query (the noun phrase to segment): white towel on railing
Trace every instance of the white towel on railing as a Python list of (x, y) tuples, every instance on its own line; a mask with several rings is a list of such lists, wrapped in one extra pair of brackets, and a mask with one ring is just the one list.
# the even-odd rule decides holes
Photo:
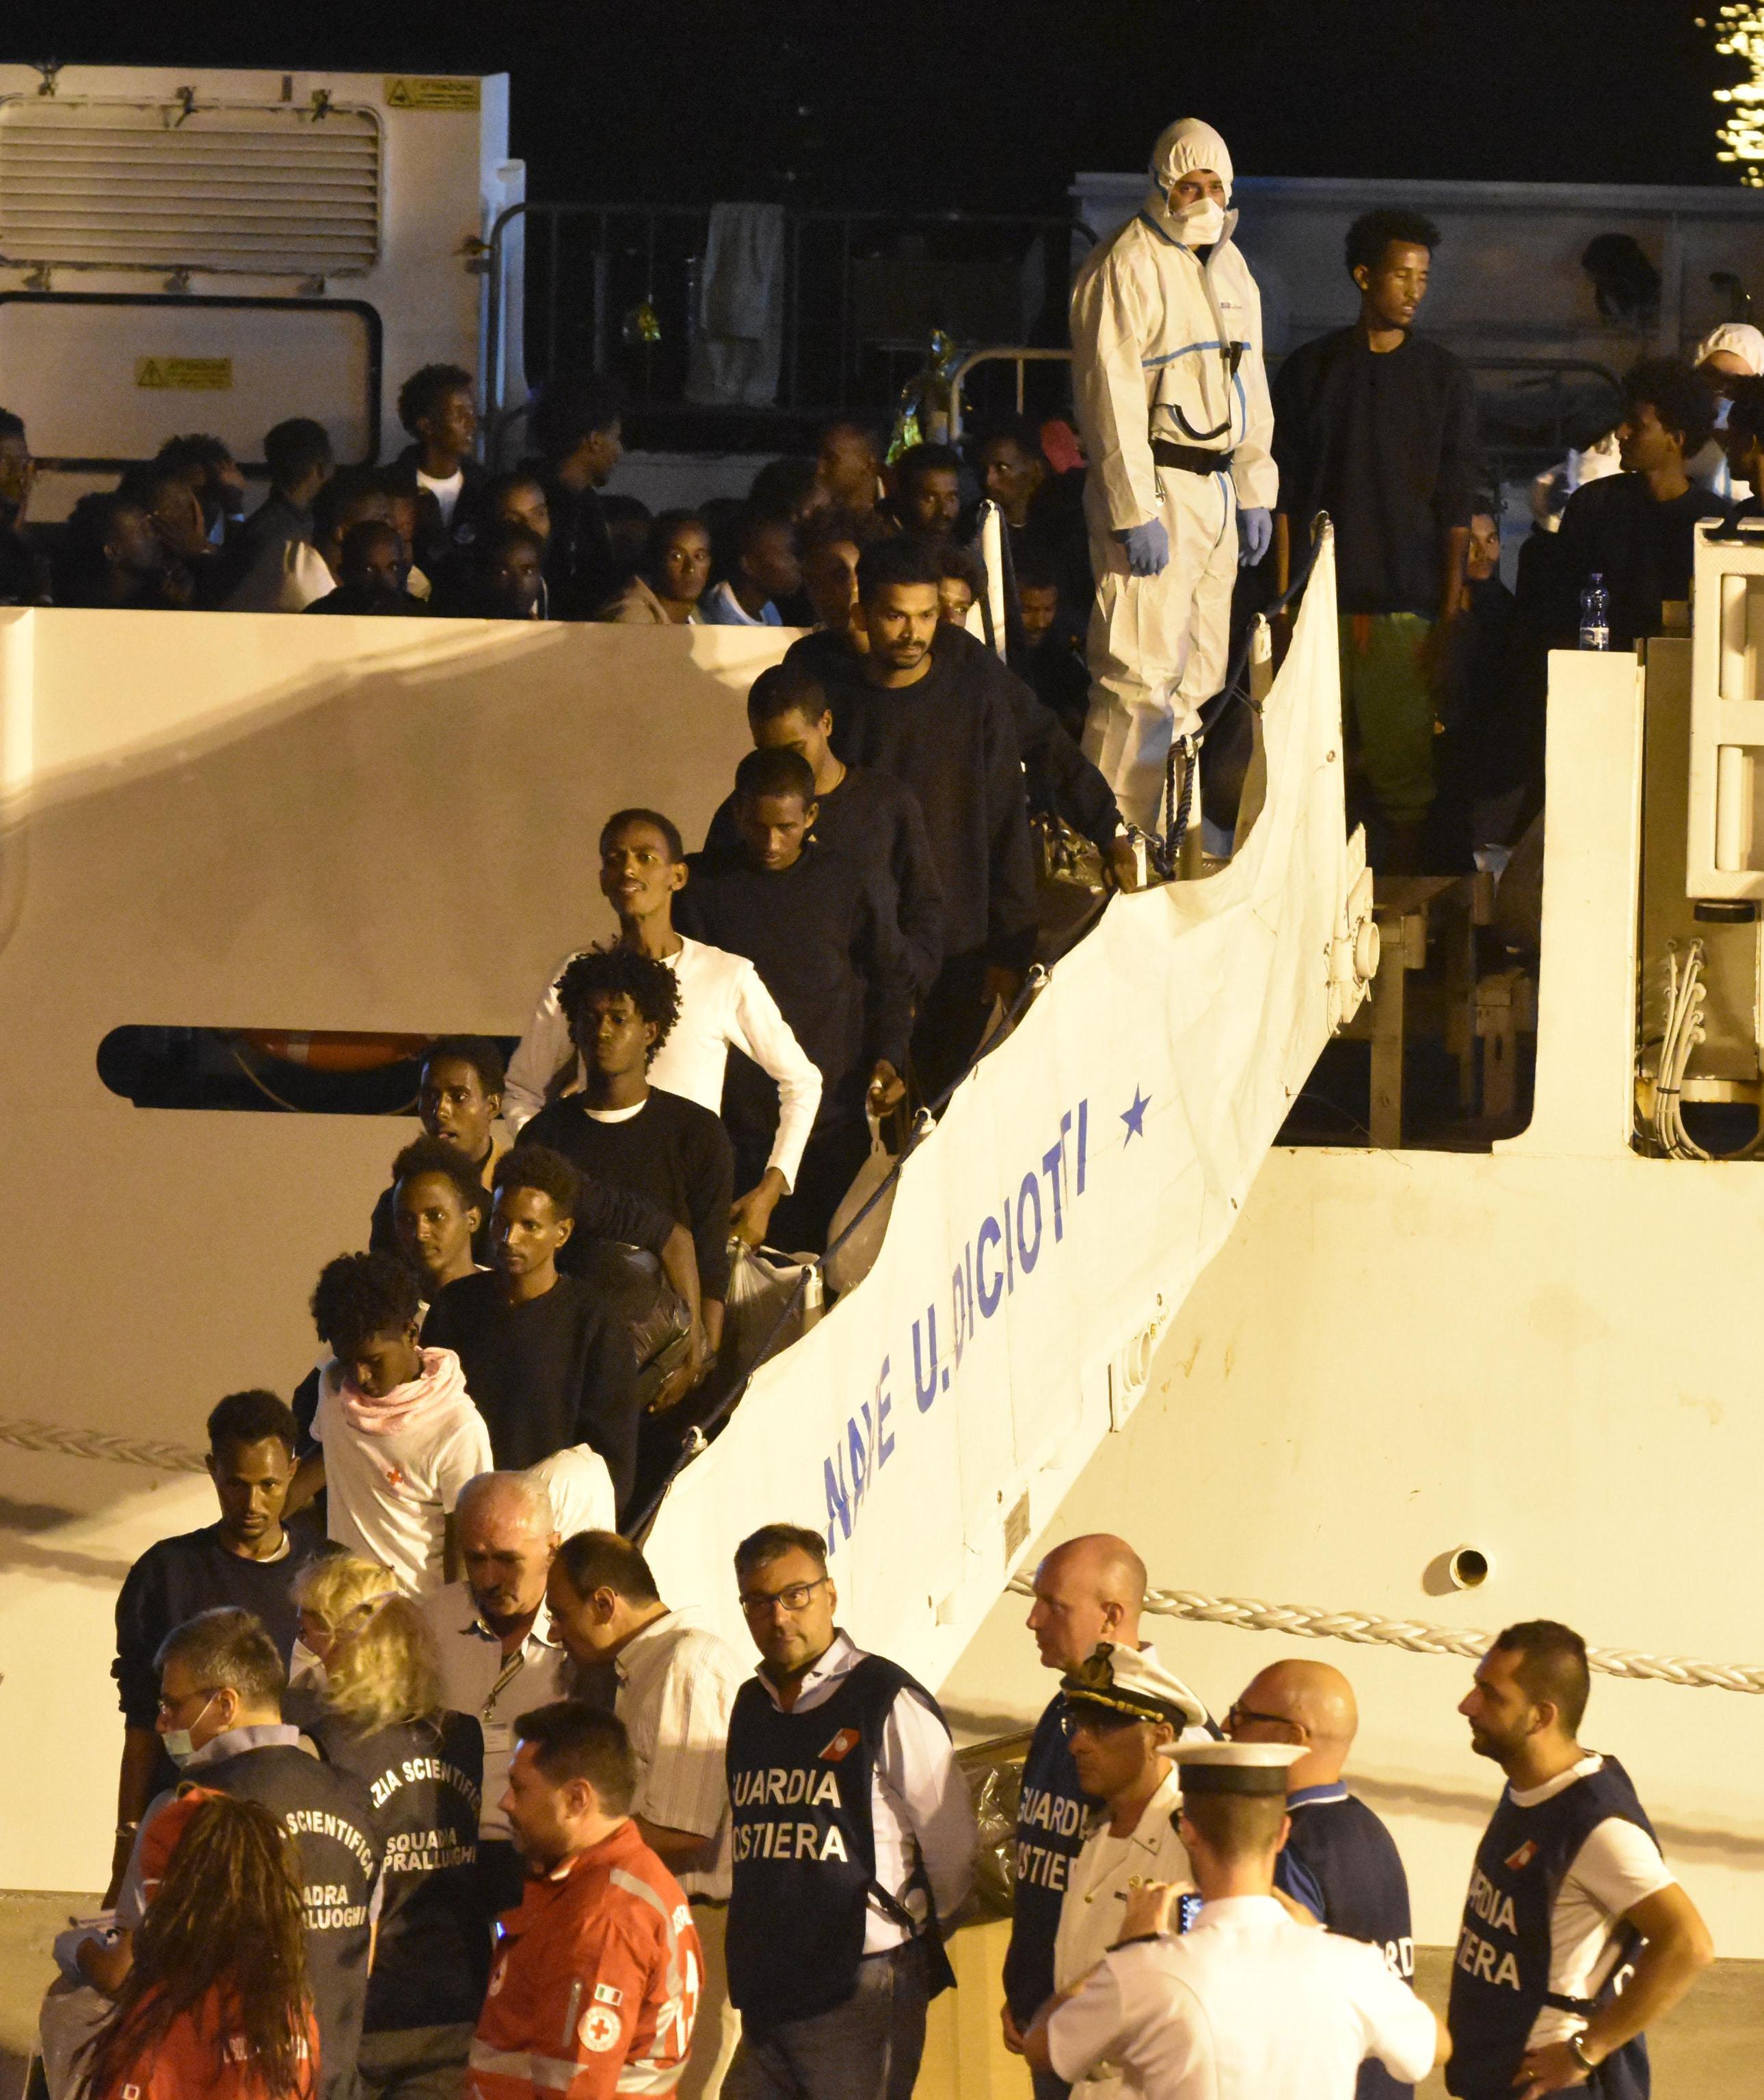
[(777, 204), (717, 204), (711, 211), (687, 394), (689, 399), (705, 404), (768, 405), (776, 399), (780, 373), (785, 296), (785, 214)]

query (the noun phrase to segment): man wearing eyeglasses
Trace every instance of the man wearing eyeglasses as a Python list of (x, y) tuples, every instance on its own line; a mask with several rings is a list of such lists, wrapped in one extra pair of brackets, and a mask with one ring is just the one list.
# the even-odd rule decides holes
[[(1376, 1946), (1395, 1975), (1412, 1985), (1414, 1969), (1409, 1895), (1401, 1858), (1391, 1834), (1373, 1811), (1350, 1793), (1341, 1776), (1357, 1730), (1357, 1708), (1352, 1687), (1342, 1672), (1321, 1661), (1292, 1659), (1271, 1664), (1253, 1679), (1227, 1716), (1227, 1732), (1234, 1742), (1284, 1744), (1301, 1749), (1288, 1773), (1289, 1833), (1275, 1864), (1274, 1885), (1333, 1931)], [(1355, 2100), (1408, 2100), (1414, 2087), (1398, 2079), (1374, 2056), (1359, 2066)]]
[(838, 1598), (819, 1533), (779, 1524), (762, 1528), (736, 1548), (735, 1565), (742, 1609), (762, 1660), (734, 1703), (727, 1750), (734, 1865), (727, 1946), (731, 1994), (743, 2018), (744, 2041), (724, 2089), (727, 2100), (910, 2100), (922, 2052), (928, 2001), (954, 1980), (942, 1948), (942, 1928), (968, 1895), (977, 1836), (970, 1802), (937, 1702), (897, 1664), (861, 1651), (835, 1623)]

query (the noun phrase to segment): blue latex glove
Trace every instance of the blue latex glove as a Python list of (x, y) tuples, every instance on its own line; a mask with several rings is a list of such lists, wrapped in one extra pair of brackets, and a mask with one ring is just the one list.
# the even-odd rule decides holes
[(1262, 561), (1271, 543), (1272, 532), (1271, 513), (1267, 508), (1256, 507), (1240, 510), (1238, 518), (1240, 566), (1255, 566)]
[(1116, 530), (1115, 536), (1126, 550), (1130, 573), (1139, 577), (1157, 575), (1167, 566), (1169, 555), (1168, 535), (1161, 519), (1155, 518), (1144, 524)]

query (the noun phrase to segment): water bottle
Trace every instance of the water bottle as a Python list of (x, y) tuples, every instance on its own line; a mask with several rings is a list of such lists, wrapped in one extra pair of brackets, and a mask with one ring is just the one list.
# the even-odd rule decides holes
[(1592, 574), (1580, 598), (1579, 647), (1584, 650), (1608, 651), (1610, 645), (1610, 610), (1609, 594), (1604, 585), (1601, 572)]

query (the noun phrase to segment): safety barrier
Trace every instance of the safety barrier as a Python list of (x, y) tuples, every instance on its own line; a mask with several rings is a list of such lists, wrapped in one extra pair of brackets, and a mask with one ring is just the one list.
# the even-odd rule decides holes
[[(1354, 1612), (1329, 1612), (1313, 1607), (1270, 1604), (1258, 1599), (1216, 1598), (1189, 1590), (1147, 1589), (1144, 1608), (1156, 1614), (1251, 1630), (1398, 1647), (1412, 1652), (1480, 1658), (1494, 1637), (1487, 1633)], [(1586, 1657), (1592, 1670), (1617, 1678), (1764, 1695), (1764, 1666), (1718, 1664), (1692, 1658), (1656, 1656), (1639, 1650), (1589, 1647)], [(1032, 1595), (1032, 1582), (1019, 1574), (1007, 1586), (1011, 1592)]]

